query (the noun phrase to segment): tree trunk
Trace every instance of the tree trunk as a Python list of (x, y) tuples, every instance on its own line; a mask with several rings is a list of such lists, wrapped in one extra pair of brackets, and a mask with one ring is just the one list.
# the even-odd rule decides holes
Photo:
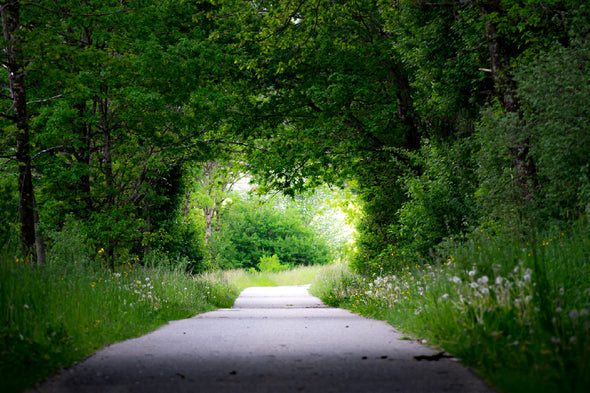
[[(34, 191), (32, 181), (32, 167), (30, 149), (30, 139), (27, 108), (27, 94), (25, 76), (25, 70), (21, 45), (21, 41), (17, 34), (20, 29), (20, 6), (18, 1), (12, 1), (0, 5), (3, 32), (6, 45), (4, 49), (6, 59), (3, 65), (8, 70), (8, 82), (13, 105), (14, 115), (10, 118), (15, 122), (17, 136), (16, 151), (16, 157), (18, 164), (18, 173), (20, 229), (21, 243), (24, 254), (33, 258), (32, 264), (43, 261), (44, 252), (42, 238), (36, 233), (35, 222), (35, 210)], [(38, 253), (42, 258), (36, 258)]]
[[(520, 115), (520, 105), (516, 95), (516, 84), (511, 73), (511, 61), (508, 46), (499, 34), (495, 24), (489, 20), (485, 21), (485, 34), (488, 44), (490, 63), (496, 93), (504, 113), (515, 113)], [(529, 136), (520, 134), (511, 136), (511, 144), (509, 148), (511, 159), (511, 173), (513, 185), (517, 194), (517, 202), (521, 208), (521, 214), (526, 214), (526, 210), (535, 205), (536, 171), (535, 165), (529, 154), (530, 148)], [(481, 13), (484, 18), (492, 14), (501, 16), (505, 13), (499, 0), (490, 0), (482, 3), (480, 7)]]
[[(103, 172), (105, 176), (106, 188), (106, 211), (111, 215), (115, 204), (114, 183), (114, 176), (112, 164), (112, 152), (111, 154), (112, 140), (111, 131), (108, 117), (109, 105), (108, 98), (101, 98), (99, 102), (100, 125), (103, 133), (103, 147), (102, 151), (103, 165)], [(116, 241), (110, 232), (107, 237), (107, 243), (105, 246), (105, 253), (107, 260), (107, 264), (110, 269), (114, 271), (114, 250)], [(106, 87), (103, 92), (106, 97)], [(112, 216), (109, 218), (114, 219)]]
[(208, 246), (212, 233), (212, 222), (217, 210), (214, 206), (213, 208), (203, 208), (203, 212), (205, 217), (206, 224), (204, 242), (206, 247)]

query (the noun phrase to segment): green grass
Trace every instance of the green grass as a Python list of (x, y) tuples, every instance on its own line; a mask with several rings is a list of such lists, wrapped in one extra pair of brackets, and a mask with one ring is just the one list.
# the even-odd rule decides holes
[(248, 287), (259, 286), (301, 285), (306, 284), (310, 284), (319, 273), (330, 267), (319, 265), (312, 266), (304, 266), (277, 272), (252, 272), (241, 269), (231, 270), (219, 270), (203, 274), (203, 278), (216, 281), (224, 282), (238, 292)]
[(386, 320), (407, 334), (444, 349), (460, 358), (463, 363), (473, 367), (494, 386), (504, 392), (590, 392), (590, 235), (587, 230), (578, 230), (569, 235), (546, 236), (534, 244), (523, 245), (508, 238), (491, 239), (482, 235), (457, 248), (436, 266), (407, 266), (394, 274), (380, 274), (369, 278), (359, 276), (342, 267), (334, 267), (318, 276), (311, 291), (328, 303), (345, 307), (361, 314)]
[(195, 276), (186, 275), (182, 270), (175, 271), (165, 268), (148, 268), (128, 263), (122, 265), (115, 273), (74, 262), (49, 265), (42, 270), (29, 267), (25, 261), (4, 256), (0, 260), (0, 391), (6, 393), (21, 392), (61, 369), (83, 359), (106, 345), (145, 334), (173, 320), (186, 318), (217, 308), (231, 306), (242, 289), (251, 286), (309, 284), (322, 267), (306, 267), (273, 273), (253, 273), (240, 270), (210, 272)]
[(172, 320), (185, 318), (219, 307), (230, 307), (239, 292), (225, 283), (200, 276), (190, 277), (182, 272), (154, 268), (150, 269), (134, 267), (130, 264), (114, 273), (102, 270), (96, 270), (73, 263), (65, 266), (48, 266), (44, 270), (32, 269), (20, 260), (3, 257), (0, 264), (0, 392), (18, 392), (30, 387), (49, 375), (82, 359), (108, 344), (144, 334)]

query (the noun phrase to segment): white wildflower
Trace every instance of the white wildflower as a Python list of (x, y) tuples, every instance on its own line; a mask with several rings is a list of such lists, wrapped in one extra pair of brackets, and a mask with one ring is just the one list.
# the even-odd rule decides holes
[(476, 282), (472, 282), (468, 285), (473, 289), (477, 289), (479, 287), (477, 283)]
[(469, 271), (468, 274), (471, 278), (472, 277), (475, 276), (476, 272), (475, 268), (474, 270)]
[(582, 309), (580, 312), (580, 316), (587, 316), (589, 313), (588, 309)]
[(28, 304), (24, 304), (23, 307), (23, 309), (29, 309), (30, 308)]
[(503, 281), (503, 277), (499, 276), (495, 278), (495, 284), (497, 285), (501, 285), (501, 284)]
[(486, 284), (489, 280), (489, 278), (488, 277), (484, 275), (485, 276), (480, 277), (478, 280), (479, 283), (482, 284)]
[(532, 270), (530, 269), (526, 269), (524, 274), (523, 277), (523, 278), (526, 283), (530, 283), (531, 281)]
[(484, 287), (485, 288), (481, 288), (480, 291), (483, 294), (489, 294), (489, 289)]
[(456, 283), (461, 283), (461, 279), (459, 277), (455, 276), (453, 276), (450, 280), (451, 282)]
[(571, 319), (575, 319), (579, 316), (579, 312), (577, 310), (573, 309), (569, 311), (568, 315)]
[(121, 277), (121, 273), (114, 273), (114, 275), (113, 273), (114, 277), (118, 278)]
[(556, 344), (560, 343), (560, 339), (558, 337), (552, 336), (551, 338), (551, 342), (555, 344)]
[(556, 307), (555, 311), (556, 313), (560, 313), (564, 310), (560, 307)]
[(449, 298), (449, 294), (447, 293), (446, 293), (442, 295), (441, 298), (441, 299), (445, 299)]
[(519, 306), (521, 302), (522, 301), (518, 298), (517, 298), (515, 299), (514, 299), (513, 303), (515, 307), (519, 307)]

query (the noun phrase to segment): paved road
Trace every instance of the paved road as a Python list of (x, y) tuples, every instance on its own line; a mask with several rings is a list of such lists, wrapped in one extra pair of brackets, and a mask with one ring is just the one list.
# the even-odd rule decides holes
[(437, 351), (408, 340), (400, 340), (402, 335), (383, 322), (360, 317), (341, 309), (329, 308), (308, 293), (307, 286), (285, 286), (281, 287), (251, 288), (244, 290), (231, 309), (222, 309), (171, 323), (147, 335), (107, 347), (85, 361), (40, 385), (35, 392), (136, 392), (140, 393), (223, 392), (429, 392), (493, 392), (478, 377), (454, 359), (444, 358), (437, 361), (419, 360), (415, 357), (435, 355)]

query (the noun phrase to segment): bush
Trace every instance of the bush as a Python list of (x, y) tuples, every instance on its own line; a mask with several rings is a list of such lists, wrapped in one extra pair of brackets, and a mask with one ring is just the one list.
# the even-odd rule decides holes
[(330, 252), (325, 240), (308, 227), (304, 226), (302, 221), (295, 211), (287, 208), (283, 210), (264, 205), (257, 205), (252, 202), (244, 201), (237, 201), (225, 214), (219, 231), (213, 234), (211, 241), (211, 252), (216, 264), (222, 268), (255, 268), (263, 257), (276, 254), (279, 260), (290, 266), (324, 264), (330, 262)]
[[(590, 202), (590, 106), (590, 45), (587, 40), (579, 40), (567, 48), (559, 47), (552, 53), (547, 53), (515, 74), (518, 85), (517, 93), (522, 107), (521, 113), (505, 114), (496, 108), (486, 111), (476, 133), (481, 148), (478, 157), (481, 181), (478, 198), (485, 213), (509, 228), (521, 228), (525, 225), (543, 225), (567, 222), (587, 213)], [(526, 201), (529, 206), (526, 210), (513, 180), (514, 166), (510, 159), (512, 150), (519, 146), (528, 148), (528, 159), (534, 163), (536, 175), (529, 186), (534, 190), (533, 201)]]
[(275, 272), (287, 270), (290, 266), (281, 264), (279, 259), (276, 254), (272, 256), (264, 256), (260, 258), (260, 262), (258, 265), (258, 270), (265, 273)]

